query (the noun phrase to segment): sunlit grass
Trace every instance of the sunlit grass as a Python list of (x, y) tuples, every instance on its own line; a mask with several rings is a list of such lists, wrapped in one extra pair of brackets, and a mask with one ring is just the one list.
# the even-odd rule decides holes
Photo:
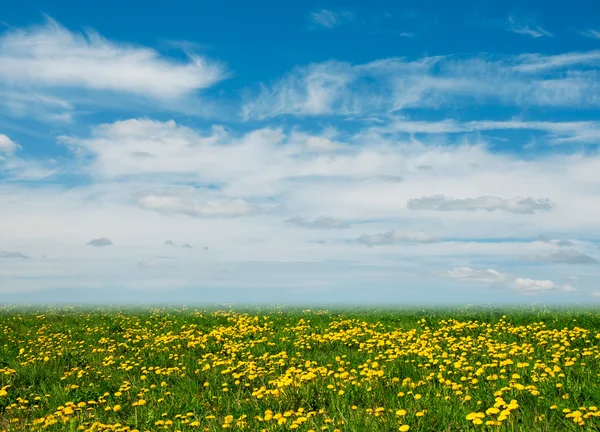
[(99, 430), (140, 431), (176, 430), (323, 431), (468, 431), (481, 430), (558, 431), (600, 429), (600, 362), (600, 313), (595, 310), (522, 309), (396, 310), (387, 309), (330, 311), (324, 310), (274, 309), (202, 310), (178, 308), (124, 310), (112, 309), (87, 310), (74, 308), (18, 309), (0, 309), (0, 430)]

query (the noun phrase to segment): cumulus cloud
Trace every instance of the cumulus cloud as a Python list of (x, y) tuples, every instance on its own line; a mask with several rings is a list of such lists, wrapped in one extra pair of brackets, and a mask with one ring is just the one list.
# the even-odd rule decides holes
[(131, 119), (97, 126), (90, 137), (82, 138), (66, 136), (59, 137), (59, 141), (81, 157), (89, 157), (92, 162), (92, 174), (101, 177), (117, 177), (127, 175), (157, 173), (161, 174), (178, 173), (194, 174), (206, 177), (207, 181), (218, 182), (240, 177), (257, 169), (256, 162), (261, 170), (265, 164), (278, 164), (282, 156), (289, 157), (291, 152), (273, 151), (273, 145), (282, 143), (286, 137), (280, 130), (267, 128), (252, 131), (242, 136), (231, 135), (223, 126), (215, 125), (205, 134), (178, 124), (172, 120), (164, 122), (145, 119)]
[(564, 250), (546, 251), (533, 255), (527, 256), (525, 258), (533, 261), (554, 263), (575, 264), (597, 264), (599, 263), (598, 259), (580, 252), (573, 249), (562, 249)]
[(99, 238), (97, 238), (90, 240), (87, 244), (87, 245), (95, 247), (103, 247), (113, 245), (113, 243), (111, 239), (103, 237)]
[(540, 280), (518, 277), (512, 277), (506, 274), (493, 269), (480, 270), (476, 270), (469, 267), (460, 267), (442, 273), (442, 276), (466, 282), (500, 284), (508, 288), (515, 289), (523, 294), (536, 294), (541, 292), (556, 291), (572, 292), (577, 290), (569, 284), (562, 285), (558, 284), (550, 280)]
[(369, 246), (384, 245), (407, 242), (408, 243), (428, 243), (437, 241), (436, 237), (424, 232), (416, 232), (396, 230), (393, 230), (385, 233), (369, 235), (362, 235), (357, 240), (358, 242)]
[(511, 285), (518, 290), (524, 293), (534, 293), (550, 291), (556, 291), (573, 292), (577, 290), (570, 285), (566, 284), (564, 285), (560, 285), (550, 280), (537, 280), (526, 278), (516, 278)]
[(3, 154), (10, 155), (15, 152), (17, 148), (17, 144), (13, 141), (7, 136), (3, 134), (0, 134), (0, 154)]
[(107, 40), (99, 34), (90, 30), (84, 33), (78, 33), (69, 30), (49, 18), (45, 24), (24, 29), (9, 30), (0, 36), (0, 80), (13, 85), (40, 88), (48, 87), (83, 88), (131, 93), (160, 99), (169, 98), (176, 98), (213, 85), (225, 77), (226, 73), (222, 65), (193, 54), (183, 63), (162, 56), (155, 50)]
[(287, 143), (291, 145), (296, 145), (305, 150), (311, 152), (330, 152), (345, 147), (343, 144), (334, 139), (338, 133), (334, 128), (326, 128), (321, 134), (317, 136), (301, 132), (297, 130), (293, 130), (288, 138)]
[[(515, 227), (512, 215), (543, 211), (546, 225), (540, 226), (538, 221), (519, 221), (520, 234), (531, 237), (541, 230), (580, 233), (598, 225), (592, 220), (597, 208), (595, 193), (600, 159), (593, 156), (569, 155), (522, 161), (517, 156), (491, 152), (484, 145), (431, 146), (416, 140), (407, 141), (374, 132), (368, 127), (354, 136), (340, 139), (343, 150), (328, 154), (309, 152), (297, 142), (287, 142), (295, 130), (263, 128), (239, 134), (219, 126), (196, 131), (171, 121), (163, 122), (133, 118), (93, 128), (91, 136), (81, 138), (63, 137), (62, 141), (79, 154), (81, 149), (80, 170), (100, 182), (118, 181), (120, 199), (131, 202), (131, 193), (139, 207), (162, 212), (186, 212), (198, 216), (210, 213), (204, 206), (208, 202), (218, 203), (216, 214), (246, 213), (250, 208), (269, 203), (268, 212), (285, 203), (286, 212), (313, 219), (323, 215), (337, 219), (375, 219), (405, 217), (422, 224), (419, 228), (429, 232), (439, 215), (415, 211), (411, 207), (475, 210), (479, 211), (444, 211), (445, 226), (454, 230), (451, 235), (489, 235), (490, 230), (482, 226), (487, 223), (510, 230)], [(129, 156), (135, 151), (145, 151), (158, 157), (140, 159)], [(539, 199), (549, 194), (562, 205), (556, 209), (549, 200)], [(446, 191), (454, 191), (464, 198), (450, 198), (440, 194)], [(239, 207), (227, 211), (228, 203), (244, 200)], [(528, 198), (509, 198), (516, 191)], [(435, 170), (422, 170), (421, 166), (434, 166)], [(172, 183), (186, 186), (164, 186)]]
[(408, 209), (417, 210), (454, 211), (473, 211), (482, 210), (490, 212), (497, 211), (502, 211), (520, 214), (532, 214), (536, 212), (548, 212), (553, 210), (554, 204), (548, 199), (520, 198), (506, 199), (490, 196), (485, 196), (474, 198), (457, 199), (440, 195), (412, 199), (408, 200), (407, 205)]
[[(357, 180), (366, 179), (395, 183), (399, 182), (398, 165), (402, 163), (402, 153), (389, 148), (375, 149), (362, 142), (340, 142), (332, 140), (336, 133), (329, 128), (311, 134), (300, 132), (294, 129), (286, 133), (282, 128), (261, 128), (242, 134), (237, 134), (221, 126), (214, 125), (207, 131), (197, 131), (170, 121), (163, 122), (144, 119), (131, 119), (97, 126), (89, 137), (59, 137), (60, 142), (70, 148), (74, 154), (87, 162), (86, 173), (101, 180), (155, 174), (157, 179), (179, 177), (215, 186), (228, 185), (229, 193), (236, 189), (262, 189), (261, 194), (272, 194), (276, 188), (282, 187), (281, 181), (285, 179), (295, 182), (304, 180), (333, 179)], [(132, 155), (141, 152), (149, 153), (154, 156), (141, 158)], [(315, 151), (315, 142), (320, 142), (319, 150)]]
[(513, 16), (510, 16), (507, 21), (507, 30), (514, 33), (526, 35), (536, 38), (547, 36), (552, 36), (551, 33), (540, 26), (530, 21), (522, 21)]
[(310, 14), (311, 21), (315, 24), (330, 29), (336, 27), (345, 22), (350, 21), (354, 18), (349, 11), (345, 11), (335, 12), (330, 10), (324, 9), (319, 10)]
[(305, 228), (324, 229), (340, 229), (347, 228), (350, 226), (345, 220), (328, 217), (323, 216), (312, 219), (302, 218), (298, 217), (289, 219), (284, 222)]
[[(480, 143), (445, 146), (432, 142), (391, 137), (373, 132), (368, 125), (351, 135), (343, 133), (327, 139), (341, 143), (341, 150), (323, 152), (307, 151), (302, 141), (289, 143), (289, 137), (297, 129), (265, 128), (241, 132), (218, 126), (194, 129), (169, 122), (134, 119), (92, 128), (90, 136), (73, 139), (69, 146), (84, 150), (73, 165), (94, 182), (65, 188), (52, 184), (34, 187), (13, 183), (0, 184), (0, 206), (3, 210), (0, 233), (7, 248), (47, 251), (50, 245), (67, 260), (82, 253), (94, 257), (92, 248), (80, 250), (81, 233), (108, 233), (123, 246), (111, 251), (111, 259), (127, 260), (128, 270), (139, 260), (150, 261), (166, 249), (165, 238), (188, 242), (200, 248), (202, 244), (219, 245), (208, 255), (216, 262), (255, 261), (341, 261), (374, 264), (406, 262), (425, 273), (430, 269), (432, 255), (451, 269), (458, 259), (466, 261), (483, 256), (490, 261), (513, 260), (516, 255), (537, 253), (544, 245), (537, 242), (486, 242), (479, 239), (530, 238), (541, 231), (557, 239), (567, 233), (574, 238), (583, 238), (600, 227), (597, 216), (600, 206), (598, 174), (600, 159), (594, 154), (557, 155), (553, 157), (520, 159), (517, 155), (492, 151)], [(429, 197), (448, 191), (462, 197), (549, 196), (562, 205), (533, 219), (509, 211), (417, 212), (407, 208), (406, 202), (413, 197)], [(336, 241), (336, 232), (320, 232), (319, 239), (328, 241), (326, 249), (314, 241), (315, 231), (285, 228), (281, 222), (288, 215), (300, 215), (312, 222), (322, 215), (357, 222), (348, 229), (347, 242)], [(228, 204), (238, 199), (263, 209), (251, 218), (231, 218), (231, 211), (213, 211), (214, 216), (206, 217), (206, 203)], [(390, 233), (391, 228), (400, 227), (458, 241), (427, 242), (431, 236)], [(561, 280), (551, 265), (543, 279)], [(133, 152), (147, 152), (157, 157), (130, 157)], [(181, 279), (192, 280), (193, 271), (182, 270)], [(196, 216), (164, 218), (163, 214), (187, 214)], [(357, 240), (362, 233), (380, 233), (362, 238), (363, 248)], [(404, 246), (393, 248), (377, 245), (397, 242)], [(402, 177), (404, 182), (387, 181), (386, 176)], [(142, 200), (146, 197), (168, 198), (163, 201)], [(435, 166), (435, 171), (419, 169), (424, 165)], [(60, 269), (55, 273), (68, 274), (72, 270)], [(174, 255), (190, 255), (174, 249)]]
[(18, 251), (10, 251), (0, 250), (0, 258), (16, 258), (25, 259), (29, 258), (29, 257), (22, 253)]

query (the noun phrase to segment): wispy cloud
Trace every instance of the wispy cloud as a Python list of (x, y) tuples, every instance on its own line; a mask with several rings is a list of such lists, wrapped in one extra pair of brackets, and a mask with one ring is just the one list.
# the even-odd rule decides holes
[(537, 38), (545, 36), (553, 36), (550, 32), (538, 25), (530, 21), (524, 20), (520, 20), (513, 16), (508, 17), (506, 30), (516, 33), (530, 36), (534, 38)]
[(7, 136), (3, 134), (0, 134), (0, 154), (4, 154), (9, 155), (13, 153), (17, 150), (18, 145)]
[(548, 212), (553, 210), (554, 205), (548, 198), (540, 199), (535, 199), (530, 197), (524, 198), (514, 198), (508, 199), (489, 196), (485, 196), (474, 198), (457, 199), (440, 195), (411, 199), (407, 203), (408, 208), (414, 210), (458, 211), (474, 211), (481, 210), (490, 212), (497, 211), (502, 211), (519, 214), (532, 214), (536, 212)]
[(268, 85), (261, 84), (257, 93), (249, 92), (242, 109), (244, 119), (263, 119), (284, 115), (309, 116), (356, 116), (385, 115), (411, 108), (436, 109), (457, 104), (466, 107), (476, 104), (526, 107), (533, 106), (584, 108), (595, 107), (600, 96), (600, 80), (593, 69), (600, 60), (600, 51), (568, 53), (551, 56), (536, 54), (509, 56), (474, 55), (426, 57), (411, 61), (401, 58), (391, 58), (358, 65), (336, 61), (329, 61), (296, 68), (280, 79)]
[(372, 127), (371, 130), (381, 133), (405, 133), (414, 134), (418, 133), (429, 134), (450, 134), (510, 130), (525, 130), (540, 131), (548, 134), (545, 140), (548, 144), (596, 144), (600, 138), (600, 122), (594, 121), (571, 121), (561, 122), (539, 121), (526, 121), (515, 119), (500, 121), (480, 121), (460, 122), (450, 119), (439, 121), (417, 121), (401, 116), (391, 117), (385, 125)]
[[(44, 24), (20, 29), (10, 29), (0, 34), (0, 105), (4, 105), (9, 112), (15, 115), (34, 115), (45, 121), (62, 123), (72, 121), (73, 110), (77, 104), (103, 103), (99, 93), (114, 96), (145, 98), (158, 101), (173, 108), (178, 100), (195, 95), (198, 91), (212, 86), (229, 76), (224, 64), (193, 53), (187, 53), (187, 59), (182, 61), (164, 56), (154, 49), (109, 40), (92, 30), (88, 30), (83, 33), (69, 30), (48, 17)], [(76, 92), (82, 90), (96, 92), (94, 98)], [(60, 95), (68, 95), (67, 101)]]
[(586, 37), (594, 39), (600, 39), (600, 30), (590, 28), (586, 30), (580, 31), (580, 35), (581, 34)]
[(596, 144), (600, 138), (600, 121), (568, 121), (562, 122), (540, 121), (528, 121), (516, 119), (506, 120), (484, 120), (461, 122), (451, 119), (432, 121), (412, 120), (404, 116), (391, 116), (385, 125), (371, 127), (371, 131), (381, 133), (398, 133), (444, 135), (458, 134), (476, 132), (490, 132), (508, 130), (524, 130), (537, 131), (545, 133), (544, 142), (552, 145), (567, 144)]
[(378, 30), (372, 31), (369, 33), (374, 34), (386, 34), (390, 35), (395, 36), (410, 38), (414, 37), (416, 34), (413, 32), (408, 32), (397, 30), (388, 29), (384, 29), (382, 30)]
[(548, 56), (540, 54), (524, 54), (517, 56), (513, 70), (521, 72), (534, 73), (542, 72), (566, 68), (579, 67), (577, 66), (594, 67), (600, 63), (600, 50), (596, 50), (585, 52), (573, 52)]
[(447, 277), (460, 280), (466, 282), (470, 281), (484, 283), (492, 283), (505, 282), (507, 275), (494, 269), (476, 270), (469, 267), (460, 267), (444, 272), (443, 275)]
[(345, 22), (351, 21), (353, 19), (353, 15), (348, 11), (345, 10), (337, 12), (325, 9), (321, 9), (321, 10), (310, 13), (310, 18), (313, 23), (319, 26), (327, 28), (333, 28), (338, 26)]
[(109, 41), (96, 32), (90, 30), (85, 33), (72, 32), (49, 18), (44, 25), (32, 27), (24, 30), (12, 30), (4, 33), (0, 39), (0, 77), (3, 81), (19, 85), (38, 88), (49, 87), (86, 88), (137, 94), (159, 99), (179, 97), (213, 85), (226, 76), (225, 69), (220, 64), (192, 54), (186, 62), (179, 62), (163, 57), (156, 51), (149, 48), (135, 47), (127, 44)]

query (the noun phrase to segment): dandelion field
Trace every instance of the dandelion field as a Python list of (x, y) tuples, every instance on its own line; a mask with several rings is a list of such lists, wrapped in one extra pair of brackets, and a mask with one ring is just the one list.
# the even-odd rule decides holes
[(343, 311), (275, 309), (206, 310), (181, 308), (132, 310), (59, 308), (32, 310), (0, 309), (0, 430), (95, 431), (220, 431), (224, 429), (258, 431), (477, 431), (481, 430), (536, 431), (600, 430), (600, 314), (592, 310), (455, 310), (351, 310)]

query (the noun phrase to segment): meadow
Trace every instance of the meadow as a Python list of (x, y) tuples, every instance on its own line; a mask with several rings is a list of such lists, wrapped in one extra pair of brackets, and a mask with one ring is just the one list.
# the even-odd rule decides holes
[(507, 309), (304, 310), (275, 308), (205, 309), (182, 308), (98, 309), (67, 308), (25, 309), (0, 308), (0, 430), (95, 431), (220, 431), (224, 429), (256, 431), (549, 431), (600, 430), (600, 314), (599, 310)]

